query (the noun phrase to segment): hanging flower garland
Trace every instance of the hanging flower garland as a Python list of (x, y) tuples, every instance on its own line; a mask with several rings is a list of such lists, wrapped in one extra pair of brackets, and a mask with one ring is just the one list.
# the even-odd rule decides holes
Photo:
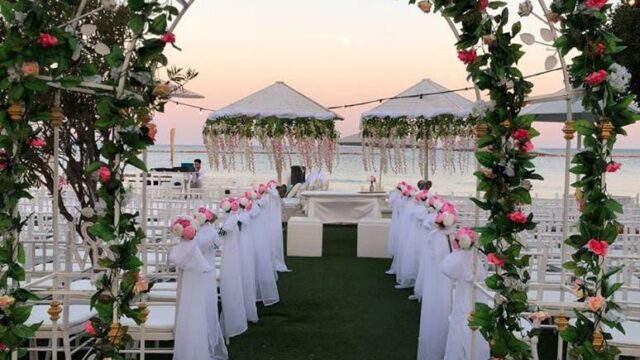
[[(464, 119), (450, 115), (442, 115), (432, 118), (419, 118), (415, 119), (401, 118), (371, 118), (363, 122), (363, 154), (367, 154), (363, 159), (367, 167), (375, 168), (380, 160), (368, 154), (374, 154), (377, 147), (381, 154), (387, 152), (393, 156), (383, 156), (386, 160), (390, 160), (389, 169), (396, 173), (406, 173), (408, 169), (407, 154), (408, 149), (418, 149), (420, 161), (425, 161), (427, 154), (426, 144), (433, 144), (427, 150), (434, 151), (436, 144), (440, 143), (444, 156), (443, 169), (450, 172), (455, 171), (455, 159), (457, 155), (460, 164), (464, 163), (462, 158), (467, 156), (465, 152), (473, 149), (473, 142), (462, 142), (463, 137), (474, 137), (475, 117)], [(437, 163), (433, 161), (431, 170), (435, 171)], [(462, 148), (458, 147), (459, 144), (470, 145)], [(464, 170), (461, 166), (459, 170)]]
[(585, 89), (583, 104), (586, 109), (594, 114), (597, 122), (577, 121), (572, 125), (584, 138), (584, 150), (574, 156), (571, 172), (580, 175), (581, 179), (574, 184), (581, 214), (579, 221), (579, 233), (566, 240), (566, 244), (576, 249), (571, 261), (564, 264), (565, 269), (573, 270), (581, 296), (579, 300), (587, 303), (587, 309), (575, 311), (577, 318), (575, 325), (567, 326), (561, 334), (562, 338), (571, 344), (569, 355), (572, 359), (584, 358), (593, 359), (614, 359), (620, 350), (608, 343), (610, 336), (609, 329), (623, 330), (620, 320), (620, 307), (614, 300), (614, 292), (624, 284), (615, 282), (611, 276), (620, 271), (620, 267), (606, 269), (607, 248), (616, 241), (620, 225), (617, 221), (617, 214), (622, 213), (622, 207), (606, 190), (605, 173), (619, 170), (620, 165), (612, 160), (612, 152), (618, 135), (626, 135), (624, 128), (639, 119), (628, 108), (632, 100), (628, 90), (630, 76), (627, 70), (613, 61), (612, 55), (623, 49), (619, 39), (605, 30), (611, 6), (606, 0), (573, 1), (554, 1), (551, 7), (552, 18), (561, 24), (561, 34), (555, 44), (564, 56), (572, 50), (578, 51), (569, 69), (573, 86)]
[(335, 128), (335, 121), (329, 121), (310, 119), (248, 118), (235, 117), (209, 120), (203, 131), (203, 135), (209, 139), (205, 142), (210, 156), (209, 160), (212, 167), (234, 170), (234, 164), (238, 149), (235, 143), (247, 141), (246, 159), (248, 170), (255, 171), (255, 157), (252, 150), (247, 149), (251, 146), (250, 140), (256, 139), (264, 149), (268, 152), (274, 168), (279, 171), (292, 164), (291, 152), (296, 150), (302, 165), (310, 169), (314, 168), (319, 169), (324, 167), (331, 174), (337, 155), (337, 145), (338, 133)]
[[(486, 226), (477, 230), (481, 232), (479, 242), (480, 248), (487, 256), (488, 261), (495, 267), (495, 272), (486, 278), (486, 285), (497, 294), (493, 307), (478, 302), (468, 324), (473, 328), (478, 328), (490, 344), (492, 358), (497, 359), (528, 359), (531, 355), (530, 346), (521, 338), (520, 314), (528, 309), (526, 284), (530, 277), (527, 268), (529, 257), (520, 255), (524, 247), (518, 239), (518, 232), (534, 229), (533, 215), (522, 212), (522, 206), (531, 203), (529, 188), (522, 185), (530, 179), (543, 179), (534, 170), (531, 139), (539, 134), (532, 128), (533, 116), (518, 116), (533, 85), (526, 81), (516, 65), (524, 53), (512, 40), (520, 31), (521, 25), (516, 21), (508, 30), (509, 12), (504, 2), (483, 0), (461, 0), (453, 2), (446, 0), (434, 0), (435, 10), (462, 26), (462, 30), (457, 46), (459, 59), (466, 65), (469, 76), (481, 90), (486, 90), (496, 106), (483, 112), (478, 127), (478, 149), (476, 159), (484, 169), (475, 173), (479, 180), (479, 190), (484, 192), (483, 199), (472, 199), (477, 206), (491, 213)], [(432, 5), (426, 1), (420, 1), (422, 11), (429, 11)], [(490, 14), (491, 10), (502, 10), (496, 15)]]

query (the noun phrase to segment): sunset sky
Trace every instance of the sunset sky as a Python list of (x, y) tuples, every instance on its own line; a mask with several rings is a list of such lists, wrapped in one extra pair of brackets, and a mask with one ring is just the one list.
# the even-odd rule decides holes
[[(186, 87), (205, 96), (204, 100), (180, 100), (199, 106), (216, 109), (224, 106), (277, 81), (283, 81), (325, 106), (334, 106), (395, 95), (427, 77), (451, 89), (469, 86), (464, 68), (456, 56), (454, 36), (440, 14), (425, 14), (405, 0), (335, 0), (313, 1), (285, 0), (197, 0), (177, 29), (177, 45), (183, 48), (181, 52), (169, 50), (170, 64), (196, 69), (201, 74)], [(165, 113), (157, 116), (160, 145), (169, 143), (169, 128), (177, 128), (176, 143), (202, 145), (201, 131), (208, 113), (169, 104)], [(525, 74), (544, 71), (544, 59), (554, 52), (542, 45), (524, 46), (527, 53), (519, 65)], [(337, 125), (343, 136), (358, 132), (360, 114), (376, 105), (337, 110), (346, 120)], [(564, 146), (559, 124), (538, 124), (542, 135), (536, 142), (536, 147), (559, 147)], [(561, 74), (557, 72), (533, 79), (535, 95), (553, 92), (563, 88)], [(619, 147), (635, 148), (640, 135), (640, 129), (636, 124), (628, 137), (619, 141)], [(534, 33), (540, 41), (539, 29), (543, 23), (530, 16), (523, 21), (523, 31)], [(473, 92), (462, 92), (463, 96), (473, 100)]]

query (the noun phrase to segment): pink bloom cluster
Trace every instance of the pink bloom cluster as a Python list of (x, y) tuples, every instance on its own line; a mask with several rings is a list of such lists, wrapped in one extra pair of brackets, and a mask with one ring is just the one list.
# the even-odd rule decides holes
[(612, 161), (606, 165), (606, 172), (614, 173), (621, 169), (622, 165), (621, 163), (616, 162)]
[(529, 152), (533, 150), (534, 149), (534, 145), (533, 144), (530, 140), (530, 133), (528, 130), (524, 129), (518, 129), (514, 131), (513, 131), (511, 135), (512, 138), (517, 141), (520, 145), (520, 150), (524, 151), (525, 152)]
[(30, 147), (37, 148), (41, 148), (45, 146), (47, 144), (45, 140), (41, 138), (33, 138), (28, 140), (28, 144)]
[(520, 224), (525, 224), (527, 221), (527, 217), (523, 212), (519, 211), (516, 211), (512, 212), (507, 215), (508, 219), (512, 221), (513, 222)]
[(176, 41), (176, 36), (172, 32), (168, 32), (164, 34), (163, 34), (160, 40), (164, 43), (169, 43), (174, 44)]
[(601, 9), (606, 5), (608, 0), (587, 0), (585, 3), (586, 7), (590, 9), (600, 10)]
[(472, 50), (459, 50), (458, 53), (458, 57), (464, 64), (468, 65), (476, 62), (477, 58), (477, 53), (475, 49), (470, 49)]
[(609, 244), (605, 241), (603, 241), (596, 239), (592, 239), (587, 242), (587, 247), (589, 251), (596, 255), (603, 257), (605, 257), (607, 254)]
[(201, 207), (198, 209), (198, 213), (203, 214), (208, 222), (212, 222), (215, 221), (216, 217), (214, 213), (210, 210), (204, 207)]
[(505, 264), (504, 260), (499, 257), (494, 253), (489, 253), (487, 256), (487, 261), (491, 264), (495, 265), (497, 267), (503, 267)]
[(97, 333), (91, 321), (92, 320), (87, 320), (84, 325), (84, 329), (86, 334), (93, 337), (97, 336)]
[(37, 42), (44, 48), (54, 47), (54, 46), (58, 45), (59, 39), (55, 36), (50, 34), (44, 33), (40, 33), (39, 37)]
[(237, 198), (225, 198), (227, 199), (223, 199), (220, 203), (220, 208), (227, 213), (239, 211), (239, 203)]
[(187, 218), (183, 217), (178, 217), (173, 223), (170, 228), (171, 231), (175, 236), (180, 237), (185, 240), (192, 240), (195, 236), (197, 231), (195, 222)]
[(600, 84), (605, 81), (608, 75), (607, 71), (605, 70), (600, 70), (592, 73), (587, 76), (586, 75), (585, 82), (590, 86), (596, 86)]
[(98, 173), (101, 181), (104, 183), (108, 182), (111, 178), (111, 172), (109, 168), (105, 166), (103, 166), (99, 168)]
[(418, 192), (417, 192), (415, 196), (416, 201), (420, 202), (421, 201), (423, 202), (428, 200), (429, 199), (428, 190), (422, 190)]
[(454, 205), (444, 199), (436, 216), (435, 221), (436, 224), (443, 228), (447, 228), (454, 225), (458, 222), (458, 218), (457, 211)]
[(471, 248), (476, 242), (479, 235), (469, 227), (463, 227), (457, 231), (455, 236), (455, 240), (453, 244), (454, 249), (462, 249), (466, 250)]

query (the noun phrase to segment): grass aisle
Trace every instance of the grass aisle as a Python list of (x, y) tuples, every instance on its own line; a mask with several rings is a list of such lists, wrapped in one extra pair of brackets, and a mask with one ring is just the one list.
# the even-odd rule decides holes
[(260, 323), (250, 326), (248, 332), (231, 340), (229, 351), (231, 360), (330, 360), (334, 359), (347, 360), (390, 360), (416, 359), (420, 307), (418, 303), (407, 301), (410, 291), (394, 289), (393, 277), (384, 274), (390, 264), (390, 260), (356, 259), (356, 226), (324, 226), (323, 258), (287, 258), (286, 263), (294, 272), (280, 275), (279, 284), (281, 302), (273, 306), (259, 309)]

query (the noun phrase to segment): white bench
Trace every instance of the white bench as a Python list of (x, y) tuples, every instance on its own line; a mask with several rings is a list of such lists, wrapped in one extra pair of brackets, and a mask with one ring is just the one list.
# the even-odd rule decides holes
[(388, 239), (389, 235), (390, 219), (380, 218), (365, 218), (358, 221), (357, 234), (357, 258), (390, 258), (388, 251)]
[(322, 257), (323, 224), (320, 219), (313, 217), (292, 217), (288, 220), (287, 233), (287, 256)]

